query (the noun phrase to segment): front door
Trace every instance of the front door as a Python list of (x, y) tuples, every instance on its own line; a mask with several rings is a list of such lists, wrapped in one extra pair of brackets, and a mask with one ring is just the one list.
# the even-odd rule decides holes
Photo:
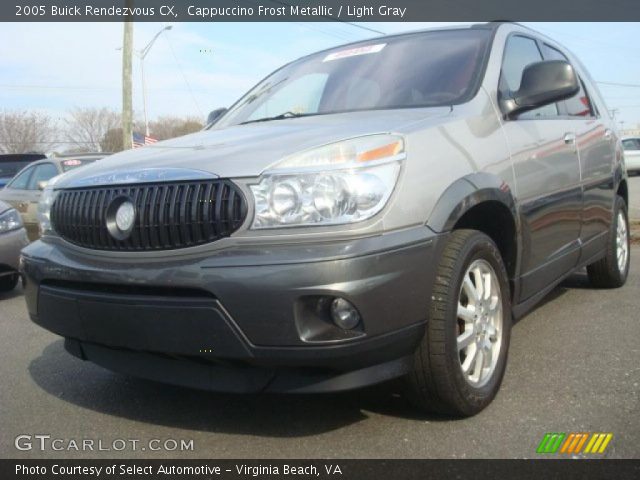
[[(582, 192), (577, 142), (576, 125), (571, 120), (561, 116), (556, 103), (522, 114), (515, 118), (505, 121), (504, 127), (511, 150), (522, 226), (522, 274), (520, 299), (524, 300), (545, 287), (576, 266), (579, 256), (582, 203)], [(502, 67), (500, 91), (518, 91), (524, 68), (529, 64), (544, 60), (537, 41), (529, 36), (513, 35), (507, 39)]]

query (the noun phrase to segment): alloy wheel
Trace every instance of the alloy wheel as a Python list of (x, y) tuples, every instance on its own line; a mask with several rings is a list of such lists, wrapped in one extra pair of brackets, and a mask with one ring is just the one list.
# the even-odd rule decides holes
[(460, 290), (457, 310), (458, 330), (457, 343), (460, 366), (465, 380), (472, 386), (478, 388), (483, 386), (491, 379), (498, 361), (502, 342), (503, 312), (501, 290), (497, 275), (490, 263), (482, 259), (478, 259), (471, 263), (464, 275)]

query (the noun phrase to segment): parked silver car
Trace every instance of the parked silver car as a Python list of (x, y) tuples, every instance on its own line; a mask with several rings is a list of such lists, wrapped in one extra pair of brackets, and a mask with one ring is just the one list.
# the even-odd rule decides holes
[(105, 153), (90, 153), (92, 154), (65, 155), (44, 159), (31, 163), (16, 174), (0, 192), (0, 200), (7, 202), (17, 209), (21, 215), (30, 240), (35, 240), (39, 238), (37, 211), (39, 201), (43, 189), (52, 178), (66, 172), (91, 163), (104, 157)]
[(622, 139), (622, 142), (624, 151), (626, 168), (629, 173), (640, 173), (640, 137), (627, 137)]
[(19, 213), (8, 204), (0, 201), (0, 293), (6, 292), (12, 290), (17, 285), (20, 276), (18, 272), (20, 252), (29, 242)]
[(286, 65), (262, 81), (228, 110), (216, 111), (205, 131), (117, 155), (67, 175), (44, 190), (39, 216), (44, 237), (23, 250), (27, 307), (34, 322), (66, 338), (67, 349), (76, 356), (118, 371), (187, 386), (233, 392), (322, 392), (352, 389), (402, 376), (410, 398), (422, 407), (454, 415), (474, 415), (495, 397), (505, 371), (512, 319), (523, 315), (568, 275), (585, 266), (595, 287), (620, 287), (628, 275), (627, 182), (621, 144), (596, 85), (579, 61), (555, 41), (517, 24), (493, 23), (375, 38), (313, 54)]

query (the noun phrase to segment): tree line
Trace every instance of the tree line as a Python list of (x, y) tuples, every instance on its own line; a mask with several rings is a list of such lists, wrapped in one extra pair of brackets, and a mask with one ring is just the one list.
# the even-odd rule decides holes
[[(29, 153), (34, 152), (43, 153), (55, 151), (59, 153), (118, 152), (132, 147), (123, 145), (123, 138), (120, 113), (106, 108), (73, 108), (64, 119), (55, 119), (49, 114), (37, 111), (17, 110), (0, 112), (0, 153)], [(196, 117), (163, 116), (149, 122), (150, 136), (157, 140), (165, 140), (201, 130), (204, 124)], [(134, 122), (134, 131), (144, 134), (145, 129), (142, 121), (138, 120)]]

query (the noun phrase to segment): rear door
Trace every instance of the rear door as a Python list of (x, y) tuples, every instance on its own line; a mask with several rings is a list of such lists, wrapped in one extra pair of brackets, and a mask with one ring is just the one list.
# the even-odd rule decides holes
[[(580, 90), (575, 96), (559, 103), (561, 114), (571, 122), (575, 131), (580, 162), (583, 191), (583, 206), (581, 235), (582, 249), (582, 260), (586, 260), (597, 254), (605, 247), (612, 219), (614, 193), (613, 176), (613, 169), (615, 157), (615, 136), (611, 128), (605, 105), (598, 106), (594, 95), (595, 87), (586, 76), (586, 72), (581, 72), (581, 65), (572, 65), (579, 78)], [(546, 60), (562, 60), (572, 63), (567, 56), (558, 49), (546, 43), (542, 43), (542, 50)]]
[[(576, 124), (562, 115), (557, 104), (551, 104), (504, 121), (504, 127), (511, 150), (521, 219), (523, 247), (522, 258), (521, 301), (541, 290), (575, 266), (580, 255), (579, 242), (581, 225), (582, 195), (579, 161), (576, 142)], [(539, 43), (534, 37), (521, 34), (511, 34), (506, 41), (499, 89), (502, 95), (518, 90), (523, 71), (527, 65), (544, 60)]]

